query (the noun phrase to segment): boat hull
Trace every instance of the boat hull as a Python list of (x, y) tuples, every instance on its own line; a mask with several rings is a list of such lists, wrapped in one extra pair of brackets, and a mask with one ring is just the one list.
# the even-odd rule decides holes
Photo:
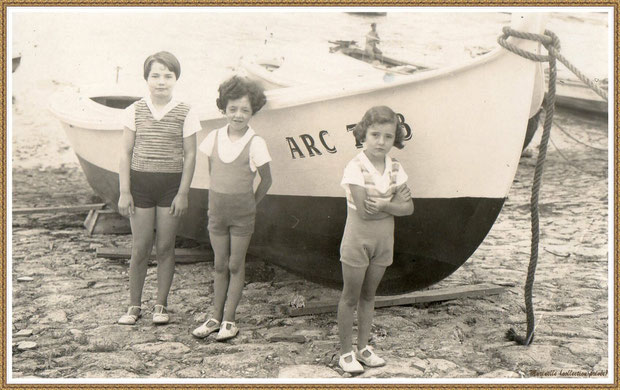
[[(256, 229), (249, 252), (311, 280), (332, 286), (341, 285), (339, 247), (346, 219), (346, 203), (340, 181), (344, 167), (361, 150), (350, 130), (370, 106), (388, 105), (397, 112), (408, 131), (404, 150), (393, 149), (389, 154), (399, 160), (409, 177), (408, 183), (413, 193), (415, 211), (412, 216), (395, 218), (395, 258), (379, 288), (381, 294), (401, 293), (427, 287), (449, 275), (462, 265), (484, 239), (500, 211), (516, 173), (533, 100), (537, 64), (500, 48), (463, 65), (406, 76), (387, 84), (381, 80), (348, 80), (267, 91), (267, 105), (252, 118), (252, 125), (266, 141), (273, 159), (270, 164), (274, 184), (257, 211)], [(84, 96), (54, 99), (50, 109), (60, 120), (92, 187), (114, 208), (118, 198), (118, 168), (122, 130), (122, 110), (105, 107)], [(207, 224), (208, 191), (210, 182), (208, 157), (199, 151), (190, 192), (190, 211), (181, 224), (181, 236), (208, 241)], [(197, 143), (203, 142), (209, 132), (224, 125), (226, 120), (213, 108), (213, 113), (201, 112), (202, 131), (197, 133)], [(544, 28), (541, 19), (515, 15), (513, 28), (524, 31), (540, 32)], [(535, 52), (540, 48), (536, 42), (522, 41), (518, 45), (524, 50)]]
[[(396, 218), (395, 253), (393, 265), (388, 268), (378, 290), (382, 294), (395, 294), (425, 288), (443, 279), (459, 268), (472, 254), (491, 228), (504, 203), (504, 199), (468, 198), (427, 199), (413, 199), (417, 210), (412, 216)], [(257, 209), (256, 230), (252, 240), (249, 252), (273, 264), (303, 276), (307, 279), (330, 287), (339, 288), (342, 281), (341, 266), (339, 260), (339, 247), (346, 219), (346, 203), (345, 198), (267, 195)], [(208, 242), (207, 222), (208, 189), (191, 189), (189, 195), (190, 208), (180, 225), (179, 235), (203, 242)], [(78, 155), (78, 159), (91, 187), (115, 209), (118, 198), (119, 178), (117, 173), (100, 168)]]

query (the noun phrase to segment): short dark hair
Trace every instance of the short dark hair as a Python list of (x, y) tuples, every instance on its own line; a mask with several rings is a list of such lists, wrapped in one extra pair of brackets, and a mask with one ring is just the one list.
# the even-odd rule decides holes
[(151, 70), (152, 64), (156, 62), (163, 65), (175, 74), (177, 80), (179, 79), (181, 71), (181, 67), (179, 62), (177, 58), (171, 53), (166, 51), (161, 51), (147, 57), (144, 63), (144, 79), (147, 80)]
[(221, 83), (218, 89), (219, 96), (216, 100), (216, 105), (221, 111), (225, 111), (229, 100), (233, 100), (241, 98), (247, 95), (249, 98), (252, 110), (252, 115), (259, 111), (266, 103), (266, 97), (263, 88), (256, 82), (247, 78), (236, 75)]
[(394, 146), (399, 149), (404, 148), (404, 139), (407, 133), (405, 127), (400, 121), (396, 113), (390, 108), (386, 106), (376, 106), (367, 110), (360, 122), (356, 124), (355, 128), (353, 129), (353, 133), (357, 141), (361, 143), (365, 141), (367, 130), (371, 125), (376, 124), (393, 123), (395, 127), (395, 135)]

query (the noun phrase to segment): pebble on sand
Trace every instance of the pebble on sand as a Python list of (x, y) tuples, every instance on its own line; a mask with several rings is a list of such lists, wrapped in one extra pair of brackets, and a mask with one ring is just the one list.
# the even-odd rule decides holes
[(292, 366), (287, 366), (280, 369), (278, 374), (278, 378), (340, 378), (341, 376), (335, 371), (327, 367), (319, 365), (296, 365)]
[(33, 333), (34, 332), (30, 329), (23, 329), (12, 335), (15, 337), (28, 337), (32, 335)]
[(20, 342), (17, 346), (18, 349), (21, 350), (29, 350), (33, 349), (37, 347), (37, 343), (36, 342), (28, 341), (23, 341), (25, 342)]

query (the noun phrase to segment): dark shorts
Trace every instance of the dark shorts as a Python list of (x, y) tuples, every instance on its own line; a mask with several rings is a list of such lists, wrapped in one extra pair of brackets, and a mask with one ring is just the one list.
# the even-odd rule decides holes
[(255, 198), (253, 193), (230, 194), (220, 193), (210, 190), (209, 193), (208, 218), (208, 229), (211, 234), (218, 235), (249, 236), (253, 234), (255, 225), (256, 207)]
[(135, 207), (144, 208), (151, 208), (156, 206), (161, 207), (170, 207), (173, 200), (178, 192), (182, 176), (182, 172), (176, 173), (144, 172), (140, 171), (130, 170), (130, 189), (133, 199)]

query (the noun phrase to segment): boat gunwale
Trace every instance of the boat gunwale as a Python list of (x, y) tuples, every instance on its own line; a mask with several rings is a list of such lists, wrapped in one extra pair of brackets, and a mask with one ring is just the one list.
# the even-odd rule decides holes
[[(404, 75), (387, 84), (373, 80), (366, 82), (360, 82), (360, 78), (348, 80), (339, 80), (319, 86), (311, 85), (300, 85), (265, 91), (267, 98), (267, 104), (262, 111), (277, 110), (314, 103), (321, 101), (327, 101), (402, 87), (411, 84), (429, 82), (442, 77), (449, 77), (496, 60), (509, 53), (508, 51), (499, 46), (490, 52), (470, 60), (443, 68), (439, 68), (410, 75)], [(112, 108), (98, 103), (78, 92), (63, 91), (52, 95), (48, 108), (55, 116), (70, 125), (81, 127), (91, 130), (122, 130), (123, 126), (113, 119), (107, 117), (97, 121), (92, 120), (94, 112), (110, 117), (115, 116), (124, 109)], [(203, 110), (199, 109), (200, 122), (221, 119), (221, 113), (217, 110)], [(64, 97), (64, 102), (71, 101), (78, 103), (70, 106), (74, 109), (63, 109), (59, 108), (59, 97)], [(93, 92), (93, 96), (102, 96)]]
[[(335, 81), (327, 84), (327, 88), (331, 89), (328, 94), (311, 97), (310, 99), (301, 102), (293, 100), (279, 105), (277, 101), (272, 98), (281, 99), (288, 97), (287, 95), (299, 95), (305, 90), (313, 90), (318, 86), (307, 84), (278, 89), (270, 90), (265, 92), (268, 101), (266, 108), (274, 110), (315, 103), (321, 101), (326, 101), (375, 92), (398, 88), (416, 83), (424, 83), (433, 81), (439, 78), (450, 77), (499, 59), (511, 53), (499, 46), (493, 50), (481, 56), (453, 65), (408, 75), (403, 75), (396, 78), (389, 85), (382, 81), (372, 80), (366, 83), (359, 83), (360, 78)], [(326, 88), (324, 83), (321, 87), (321, 91)]]

